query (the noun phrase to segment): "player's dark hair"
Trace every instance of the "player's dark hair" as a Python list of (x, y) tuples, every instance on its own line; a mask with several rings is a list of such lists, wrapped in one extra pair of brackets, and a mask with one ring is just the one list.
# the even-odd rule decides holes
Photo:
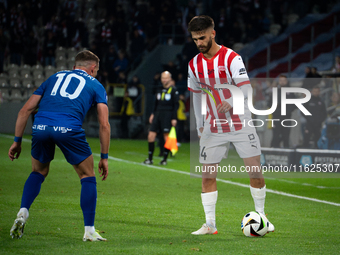
[(212, 18), (206, 15), (200, 15), (192, 18), (188, 25), (188, 31), (190, 32), (194, 32), (203, 31), (209, 28), (214, 28), (214, 22)]
[(92, 63), (95, 62), (97, 65), (99, 62), (99, 58), (92, 52), (88, 50), (83, 50), (76, 55), (75, 60), (75, 66), (87, 66)]

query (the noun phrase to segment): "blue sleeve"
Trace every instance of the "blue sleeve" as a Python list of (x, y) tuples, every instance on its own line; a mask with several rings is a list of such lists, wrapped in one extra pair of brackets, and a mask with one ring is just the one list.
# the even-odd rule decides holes
[(32, 93), (36, 95), (41, 95), (41, 96), (43, 95), (46, 88), (47, 82), (47, 81), (44, 82), (38, 87), (39, 88)]
[(97, 85), (95, 100), (95, 104), (102, 103), (106, 104), (107, 106), (107, 95), (106, 91), (102, 85), (98, 82)]

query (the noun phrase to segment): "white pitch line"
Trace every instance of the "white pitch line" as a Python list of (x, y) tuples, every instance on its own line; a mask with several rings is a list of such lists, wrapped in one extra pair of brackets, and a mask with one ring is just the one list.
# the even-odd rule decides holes
[[(187, 175), (191, 175), (197, 177), (201, 177), (200, 175), (190, 174), (192, 173), (169, 168), (165, 168), (158, 166), (148, 165), (144, 165), (146, 164), (131, 161), (113, 157), (109, 155), (109, 159), (121, 162), (148, 167), (164, 171), (172, 172)], [(306, 200), (321, 203), (332, 205), (340, 207), (340, 203), (337, 203), (319, 199), (302, 196), (292, 194), (284, 192), (274, 190), (270, 189), (266, 189), (266, 192), (280, 195), (290, 197)], [(216, 180), (223, 183), (234, 185), (242, 187), (249, 188), (249, 185), (244, 184), (221, 179), (217, 178)], [(92, 154), (100, 158), (100, 154), (97, 153)]]
[[(140, 163), (122, 159), (109, 156), (109, 159), (121, 162), (138, 165), (152, 168), (164, 171), (173, 172), (181, 174), (189, 175), (197, 177), (200, 177), (200, 175), (191, 174), (190, 172), (186, 172), (174, 169), (159, 167), (160, 166), (147, 165)], [(284, 196), (296, 198), (315, 202), (338, 206), (340, 207), (340, 203), (331, 202), (329, 201), (312, 198), (303, 196), (296, 195), (284, 192), (274, 190), (270, 189), (266, 189), (267, 192)], [(216, 180), (223, 183), (234, 185), (242, 187), (249, 188), (249, 185), (244, 184), (230, 181), (217, 178)], [(8, 135), (0, 134), (1, 137), (10, 138), (8, 139), (13, 139), (13, 136)], [(23, 141), (28, 142), (32, 142), (28, 139), (23, 138)], [(100, 158), (100, 154), (96, 153), (92, 154)]]

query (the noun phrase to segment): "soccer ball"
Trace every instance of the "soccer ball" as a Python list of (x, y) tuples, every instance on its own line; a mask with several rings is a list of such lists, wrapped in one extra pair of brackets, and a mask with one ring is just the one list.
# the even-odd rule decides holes
[(268, 221), (264, 215), (255, 211), (251, 211), (244, 216), (241, 223), (241, 228), (245, 236), (252, 237), (258, 237), (263, 236), (267, 233), (268, 229), (269, 222)]

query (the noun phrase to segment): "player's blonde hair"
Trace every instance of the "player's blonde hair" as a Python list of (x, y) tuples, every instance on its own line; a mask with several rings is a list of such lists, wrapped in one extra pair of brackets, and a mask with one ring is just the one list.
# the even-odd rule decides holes
[(204, 15), (200, 15), (192, 18), (188, 25), (188, 32), (195, 32), (204, 31), (207, 29), (212, 28), (213, 30), (214, 26), (214, 22), (213, 20), (210, 16)]
[(80, 66), (87, 67), (94, 64), (92, 63), (95, 62), (97, 66), (98, 65), (100, 60), (99, 60), (98, 56), (97, 56), (92, 52), (88, 50), (83, 50), (76, 55), (75, 60), (75, 66)]

